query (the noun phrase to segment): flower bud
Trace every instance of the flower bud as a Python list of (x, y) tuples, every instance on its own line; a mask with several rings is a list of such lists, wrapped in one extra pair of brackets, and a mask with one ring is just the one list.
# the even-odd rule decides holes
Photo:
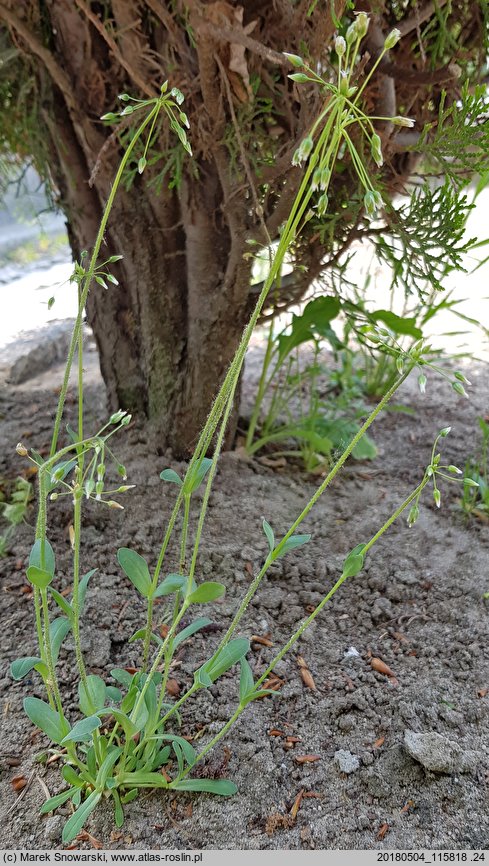
[(330, 168), (324, 167), (321, 171), (321, 176), (320, 187), (323, 189), (327, 189), (329, 184), (331, 173), (329, 169)]
[(321, 170), (322, 169), (318, 168), (314, 171), (311, 184), (311, 188), (313, 191), (318, 190), (321, 186)]
[(57, 492), (55, 492), (50, 495), (50, 500), (52, 501), (56, 501), (59, 495)]
[(408, 128), (413, 128), (416, 122), (415, 119), (401, 116), (396, 116), (391, 118), (391, 122), (395, 125)]
[(130, 414), (125, 414), (125, 415), (121, 422), (121, 426), (125, 426), (129, 425), (132, 419), (132, 415)]
[(97, 466), (97, 476), (100, 480), (104, 477), (106, 466), (105, 468), (105, 464), (101, 463)]
[(473, 487), (477, 488), (479, 487), (479, 483), (468, 477), (465, 477), (463, 480), (464, 485), (468, 486), (469, 487)]
[(446, 426), (448, 427), (443, 428), (440, 430), (438, 435), (442, 438), (446, 438), (449, 434), (451, 431), (451, 426)]
[(420, 374), (418, 378), (418, 383), (419, 389), (421, 394), (425, 394), (427, 381), (427, 377), (424, 374)]
[(372, 217), (376, 215), (377, 211), (383, 204), (382, 198), (378, 192), (373, 190), (369, 190), (365, 193), (364, 200), (364, 205), (367, 215)]
[(112, 414), (109, 420), (110, 425), (111, 424), (116, 424), (118, 423), (123, 419), (126, 414), (127, 413), (123, 410), (118, 410), (116, 413)]
[(104, 482), (102, 481), (98, 481), (95, 486), (96, 495), (98, 500), (100, 500), (100, 497), (103, 492), (104, 488)]
[(452, 387), (455, 392), (461, 396), (468, 398), (468, 395), (460, 381), (456, 381), (452, 382)]
[(107, 503), (108, 507), (114, 509), (120, 510), (124, 510), (124, 506), (123, 506), (117, 502), (110, 499)]
[(346, 49), (346, 44), (345, 40), (342, 36), (338, 36), (335, 41), (334, 45), (336, 54), (340, 58), (345, 55)]
[(366, 34), (368, 30), (369, 24), (369, 19), (368, 15), (364, 12), (360, 12), (357, 16), (356, 21), (356, 29), (358, 38), (363, 38)]
[(471, 383), (464, 375), (464, 374), (459, 371), (455, 371), (454, 373), (455, 379), (466, 385), (470, 385)]
[(408, 515), (407, 522), (409, 527), (413, 526), (419, 516), (419, 508), (415, 503), (411, 508)]
[(291, 53), (283, 52), (288, 61), (296, 68), (300, 68), (304, 66), (304, 62), (302, 57)]
[(349, 47), (358, 37), (358, 34), (355, 20), (348, 28), (346, 34), (346, 42)]
[(384, 47), (386, 51), (392, 49), (399, 41), (401, 37), (401, 33), (399, 29), (394, 28), (386, 38), (384, 43)]
[(323, 216), (327, 212), (328, 204), (328, 195), (324, 192), (320, 197), (317, 204), (317, 211), (319, 217)]
[(119, 464), (117, 468), (117, 471), (124, 481), (127, 477), (126, 469), (124, 465), (123, 464)]
[(371, 140), (371, 153), (374, 160), (377, 166), (380, 167), (382, 166), (384, 161), (382, 153), (381, 140), (378, 134), (374, 133)]
[(457, 467), (453, 465), (449, 465), (448, 467), (448, 471), (453, 474), (462, 474), (462, 470), (461, 470)]
[(314, 144), (312, 137), (308, 136), (301, 142), (299, 149), (301, 156), (301, 160), (304, 161), (308, 158), (313, 148)]
[(16, 447), (16, 451), (18, 455), (24, 457), (28, 456), (28, 451), (22, 443), (18, 443)]
[(440, 492), (436, 487), (433, 491), (433, 498), (438, 509), (439, 507), (440, 509), (441, 501), (441, 497)]
[(118, 493), (122, 493), (126, 492), (131, 489), (135, 488), (136, 485), (122, 485), (115, 491)]

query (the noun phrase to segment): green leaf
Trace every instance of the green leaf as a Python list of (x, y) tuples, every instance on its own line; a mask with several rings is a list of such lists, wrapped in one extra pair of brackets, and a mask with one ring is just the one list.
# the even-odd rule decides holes
[(378, 451), (376, 446), (372, 439), (366, 434), (364, 434), (352, 451), (352, 456), (357, 460), (369, 460), (374, 459), (377, 455)]
[(127, 738), (130, 739), (138, 733), (138, 729), (129, 718), (122, 710), (112, 707), (107, 707), (102, 710), (99, 710), (97, 714), (101, 717), (108, 715), (113, 716), (116, 721), (123, 729)]
[(80, 775), (75, 771), (73, 767), (66, 763), (62, 769), (62, 775), (65, 780), (72, 786), (77, 787), (84, 787), (84, 781)]
[(241, 673), (239, 687), (239, 694), (240, 704), (243, 704), (243, 702), (249, 694), (253, 692), (254, 686), (254, 679), (252, 671), (247, 659), (244, 657), (240, 659)]
[(45, 814), (51, 811), (53, 811), (72, 797), (75, 792), (76, 794), (76, 788), (72, 787), (55, 796), (50, 798), (44, 802), (40, 809), (40, 814)]
[(132, 681), (135, 675), (130, 673), (124, 669), (120, 669), (116, 668), (111, 670), (111, 675), (115, 680), (123, 685), (127, 690), (131, 685)]
[(240, 704), (244, 707), (248, 705), (251, 702), (259, 698), (270, 696), (273, 697), (277, 697), (277, 691), (264, 689), (266, 690), (258, 690), (249, 694), (242, 700), (240, 700)]
[(50, 483), (48, 485), (48, 493), (61, 481), (64, 480), (69, 473), (73, 470), (77, 463), (76, 457), (69, 460), (61, 462), (52, 467)]
[[(120, 783), (124, 788), (129, 785), (133, 785), (139, 788), (147, 787), (150, 788), (167, 788), (168, 784), (164, 778), (160, 773), (136, 771), (138, 772), (131, 772), (121, 773), (119, 777)], [(124, 801), (127, 802), (127, 801), (124, 797)]]
[(17, 681), (21, 680), (42, 660), (37, 657), (23, 657), (25, 658), (20, 658), (12, 662), (10, 666), (10, 672), (13, 679)]
[(223, 596), (226, 590), (225, 586), (220, 583), (211, 581), (200, 584), (194, 592), (187, 599), (189, 604), (198, 604), (211, 602)]
[[(133, 642), (137, 640), (143, 640), (146, 638), (147, 628), (140, 628), (129, 638), (129, 642)], [(151, 633), (151, 640), (155, 641), (160, 647), (163, 643), (163, 639), (154, 633)]]
[(311, 534), (304, 534), (300, 535), (294, 535), (289, 538), (285, 543), (280, 551), (279, 557), (284, 555), (290, 551), (303, 545), (309, 542), (311, 538)]
[(268, 541), (270, 552), (274, 550), (275, 545), (275, 541), (274, 532), (272, 528), (268, 522), (264, 518), (262, 523), (263, 529)]
[(188, 578), (185, 576), (177, 574), (170, 574), (159, 584), (152, 598), (156, 598), (176, 592), (182, 589), (187, 583)]
[(182, 791), (207, 792), (223, 796), (233, 796), (237, 791), (237, 786), (232, 781), (228, 780), (196, 779), (184, 779), (170, 783), (169, 788)]
[(423, 333), (416, 325), (416, 318), (405, 317), (401, 317), (388, 310), (377, 310), (371, 314), (371, 318), (375, 321), (381, 321), (392, 331), (397, 335), (403, 335), (410, 336), (416, 339), (422, 339)]
[(53, 579), (53, 575), (35, 566), (28, 566), (26, 573), (27, 577), (30, 583), (40, 589), (45, 589)]
[(122, 693), (117, 687), (111, 686), (107, 686), (106, 691), (106, 695), (107, 699), (112, 701), (119, 702), (122, 700)]
[(120, 548), (117, 553), (117, 558), (126, 575), (143, 597), (149, 598), (151, 594), (151, 580), (147, 563), (136, 551), (126, 548)]
[(82, 576), (79, 583), (79, 593), (78, 591), (80, 613), (83, 611), (84, 607), (87, 590), (89, 581), (97, 569), (92, 569)]
[(211, 659), (203, 665), (201, 669), (205, 671), (213, 682), (217, 679), (245, 656), (249, 650), (250, 646), (249, 640), (245, 638), (237, 638), (232, 640), (221, 649), (217, 656)]
[(35, 697), (26, 697), (23, 702), (24, 710), (33, 724), (46, 734), (51, 741), (60, 744), (63, 739), (69, 732), (70, 728), (68, 722), (62, 718), (58, 712), (53, 709), (45, 702)]
[(50, 586), (48, 588), (49, 592), (55, 601), (58, 606), (67, 616), (71, 623), (73, 622), (73, 610), (70, 604), (57, 590)]
[(342, 575), (346, 577), (355, 577), (363, 568), (365, 555), (364, 555), (363, 551), (366, 545), (364, 544), (359, 544), (348, 554), (344, 561), (342, 571)]
[(182, 486), (182, 481), (180, 477), (173, 469), (167, 468), (160, 473), (160, 479), (168, 482), (177, 484), (178, 486)]
[(80, 681), (78, 690), (79, 694), (79, 703), (80, 711), (86, 716), (90, 716), (104, 707), (106, 696), (106, 686), (103, 680), (96, 675), (88, 675), (86, 679), (86, 689), (84, 683)]
[(191, 476), (185, 479), (184, 486), (185, 492), (192, 493), (200, 486), (206, 475), (212, 465), (212, 459), (204, 457), (197, 465), (194, 469)]
[(90, 815), (96, 807), (102, 796), (101, 791), (93, 791), (89, 796), (79, 807), (73, 814), (64, 826), (62, 836), (62, 842), (65, 844), (73, 840), (78, 834)]
[(49, 628), (53, 660), (55, 662), (57, 661), (62, 642), (67, 635), (71, 628), (71, 624), (69, 620), (64, 617), (59, 617), (52, 621)]
[(211, 624), (213, 622), (208, 618), (202, 617), (197, 619), (187, 627), (178, 632), (174, 639), (173, 644), (174, 650), (180, 644), (198, 631), (206, 626)]
[(109, 752), (103, 761), (98, 772), (96, 779), (96, 787), (101, 791), (105, 786), (105, 784), (111, 770), (122, 753), (122, 749), (118, 747), (112, 746)]
[(84, 742), (89, 741), (94, 730), (98, 729), (101, 725), (101, 719), (96, 716), (88, 716), (75, 724), (67, 736), (62, 740), (62, 744), (72, 741), (77, 742)]
[(122, 806), (120, 798), (117, 790), (112, 790), (112, 796), (114, 800), (114, 817), (115, 823), (118, 828), (122, 827), (124, 823), (124, 815)]
[(55, 571), (55, 555), (52, 547), (46, 537), (44, 540), (44, 568), (42, 568), (41, 561), (41, 539), (36, 540), (31, 550), (29, 558), (29, 566), (33, 566), (39, 569), (48, 572), (53, 578)]

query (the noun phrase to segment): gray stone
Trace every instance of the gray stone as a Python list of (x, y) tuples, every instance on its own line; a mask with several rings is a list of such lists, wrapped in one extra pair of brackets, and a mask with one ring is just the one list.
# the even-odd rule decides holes
[(477, 754), (464, 749), (455, 742), (433, 731), (425, 733), (416, 733), (410, 730), (404, 730), (404, 746), (408, 754), (430, 772), (449, 774), (457, 772), (469, 772), (475, 768), (477, 761)]
[(373, 623), (376, 624), (394, 619), (395, 617), (394, 609), (390, 601), (386, 598), (381, 597), (375, 600), (370, 613)]
[(342, 773), (351, 774), (360, 768), (360, 762), (357, 756), (346, 750), (340, 749), (334, 753), (334, 759)]
[(65, 821), (65, 819), (60, 816), (52, 816), (47, 818), (44, 828), (45, 836), (50, 841), (55, 842), (60, 841)]

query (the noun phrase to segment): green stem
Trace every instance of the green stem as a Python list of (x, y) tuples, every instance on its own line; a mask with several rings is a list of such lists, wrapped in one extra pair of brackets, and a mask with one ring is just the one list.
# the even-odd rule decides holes
[[(342, 574), (328, 593), (306, 620), (301, 625), (290, 639), (276, 656), (255, 684), (255, 691), (265, 682), (278, 662), (282, 659), (341, 586), (347, 580), (347, 575)], [(363, 554), (367, 552), (420, 493), (430, 479), (425, 475), (421, 483), (394, 512), (379, 530), (364, 547)], [(226, 735), (230, 728), (246, 708), (240, 704), (230, 719), (203, 749), (197, 756), (193, 764), (184, 770), (174, 781), (179, 781), (187, 775), (197, 763), (201, 761), (210, 750)]]
[(358, 443), (404, 381), (410, 373), (411, 366), (396, 381), (373, 410), (340, 457), (292, 525), (284, 537), (269, 556), (248, 589), (229, 628), (217, 648), (215, 655), (228, 643), (244, 614), (262, 579), (272, 562), (279, 557), (286, 542), (294, 533), (340, 470)]
[(80, 487), (74, 490), (74, 540), (73, 563), (73, 585), (72, 600), (71, 604), (73, 612), (73, 617), (72, 628), (74, 643), (76, 660), (81, 680), (83, 684), (87, 700), (90, 701), (90, 697), (88, 688), (86, 671), (81, 648), (80, 631), (79, 625), (80, 617), (79, 594), (80, 560), (81, 526), (82, 500), (82, 491)]
[(49, 610), (47, 593), (47, 589), (45, 588), (40, 591), (42, 602), (42, 606), (44, 621), (44, 642), (46, 663), (48, 667), (50, 684), (54, 697), (57, 710), (61, 718), (64, 718), (63, 710), (59, 688), (56, 676), (54, 663), (52, 653), (49, 628)]
[(96, 270), (98, 257), (103, 240), (109, 216), (112, 209), (115, 197), (125, 169), (134, 148), (147, 125), (153, 120), (154, 114), (159, 112), (160, 106), (158, 101), (152, 110), (137, 129), (124, 154), (118, 169), (104, 210), (94, 246), (89, 267), (83, 281), (83, 288), (80, 292), (79, 301), (79, 307), (72, 334), (55, 419), (51, 444), (50, 457), (54, 456), (57, 446), (64, 407), (75, 350), (79, 339), (82, 323), (83, 312), (94, 275)]

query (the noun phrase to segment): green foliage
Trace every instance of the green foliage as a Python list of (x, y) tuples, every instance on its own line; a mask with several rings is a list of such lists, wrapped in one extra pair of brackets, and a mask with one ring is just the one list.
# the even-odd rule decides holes
[(464, 472), (465, 479), (474, 483), (464, 483), (461, 501), (461, 506), (465, 515), (479, 518), (485, 522), (489, 516), (489, 423), (487, 418), (478, 418), (478, 424), (481, 435), (481, 440), (479, 450), (476, 456), (467, 461)]
[[(309, 67), (302, 67), (310, 80), (331, 97), (322, 106), (308, 137), (297, 148), (293, 162), (304, 167), (301, 183), (249, 323), (211, 409), (183, 478), (166, 468), (160, 477), (174, 484), (175, 501), (154, 567), (134, 550), (123, 546), (117, 553), (119, 565), (146, 605), (146, 623), (132, 638), (143, 640), (142, 667), (134, 672), (116, 668), (110, 673), (117, 686), (86, 672), (79, 625), (91, 572), (80, 576), (83, 501), (89, 499), (103, 507), (122, 508), (111, 496), (128, 491), (130, 484), (110, 489), (110, 471), (125, 478), (126, 473), (108, 441), (131, 421), (130, 415), (116, 411), (93, 436), (83, 433), (83, 348), (80, 331), (83, 310), (90, 288), (107, 287), (106, 268), (115, 258), (98, 263), (106, 223), (119, 185), (131, 160), (137, 159), (137, 171), (145, 171), (155, 125), (165, 116), (184, 149), (190, 153), (181, 106), (183, 97), (176, 88), (168, 94), (166, 84), (158, 98), (139, 102), (123, 93), (124, 116), (140, 111), (143, 118), (125, 153), (111, 191), (90, 261), (83, 255), (72, 276), (79, 289), (79, 308), (57, 409), (50, 452), (45, 458), (19, 444), (16, 452), (36, 464), (39, 482), (39, 505), (34, 544), (26, 573), (32, 584), (39, 654), (14, 661), (11, 672), (17, 680), (34, 670), (42, 677), (48, 701), (28, 696), (23, 703), (28, 718), (54, 743), (62, 746), (63, 778), (69, 787), (43, 805), (43, 813), (70, 801), (74, 808), (63, 829), (62, 843), (73, 841), (102, 798), (112, 802), (116, 827), (124, 823), (124, 806), (145, 790), (206, 792), (228, 797), (237, 791), (233, 781), (191, 777), (194, 768), (218, 744), (251, 701), (271, 694), (263, 685), (277, 663), (291, 648), (344, 581), (360, 574), (366, 554), (406, 508), (417, 509), (423, 489), (431, 484), (436, 505), (440, 504), (439, 478), (449, 477), (454, 468), (441, 465), (437, 444), (450, 431), (447, 427), (438, 434), (422, 480), (368, 542), (355, 546), (345, 559), (340, 577), (256, 680), (247, 658), (251, 642), (236, 634), (248, 606), (274, 560), (299, 549), (312, 538), (298, 529), (355, 449), (365, 445), (367, 431), (413, 369), (421, 375), (429, 363), (421, 340), (399, 353), (398, 377), (348, 442), (295, 521), (277, 543), (270, 523), (262, 522), (269, 549), (260, 568), (238, 605), (231, 623), (194, 672), (193, 681), (179, 698), (168, 703), (167, 686), (177, 647), (212, 622), (203, 616), (186, 625), (191, 605), (218, 603), (226, 588), (215, 580), (201, 581), (198, 569), (200, 547), (211, 488), (249, 342), (270, 290), (281, 273), (288, 252), (303, 228), (303, 216), (312, 207), (319, 213), (325, 204), (336, 155), (342, 143), (351, 155), (366, 197), (365, 208), (380, 207), (380, 196), (350, 134), (353, 123), (371, 146), (369, 119), (353, 97), (351, 71), (344, 78), (339, 68), (335, 85), (318, 77)], [(211, 687), (221, 677), (233, 676), (239, 667), (238, 705), (230, 718), (199, 751), (175, 730), (180, 708), (200, 689)], [(314, 299), (277, 340), (269, 340), (268, 362), (275, 370), (294, 358), (302, 344), (312, 344), (316, 353), (322, 339), (338, 344), (331, 326), (340, 309), (337, 297)], [(47, 509), (62, 495), (73, 504), (73, 594), (68, 602), (57, 588), (55, 555), (47, 538)], [(57, 663), (62, 641), (72, 631), (79, 688), (79, 718), (67, 721), (57, 674)], [(75, 346), (79, 347), (78, 431), (68, 430), (70, 444), (59, 448), (58, 439)], [(374, 321), (397, 329), (403, 336), (416, 337), (415, 323), (386, 310), (378, 310)], [(356, 51), (369, 23), (363, 12), (348, 29)], [(309, 441), (315, 449), (326, 434), (309, 429)], [(454, 374), (452, 386), (461, 389), (467, 383), (462, 373)], [(59, 607), (63, 615), (51, 620), (50, 601)], [(159, 579), (171, 556), (175, 560), (171, 572)], [(398, 37), (395, 31), (387, 37), (384, 54)], [(318, 169), (321, 195), (313, 185)], [(261, 386), (266, 388), (269, 370), (266, 366)], [(336, 44), (339, 61), (345, 52)]]
[(0, 558), (7, 555), (13, 535), (17, 526), (24, 522), (26, 516), (33, 496), (33, 488), (31, 483), (24, 478), (19, 476), (12, 484), (6, 481), (0, 482), (0, 513), (4, 521), (8, 524), (6, 529), (0, 536)]

